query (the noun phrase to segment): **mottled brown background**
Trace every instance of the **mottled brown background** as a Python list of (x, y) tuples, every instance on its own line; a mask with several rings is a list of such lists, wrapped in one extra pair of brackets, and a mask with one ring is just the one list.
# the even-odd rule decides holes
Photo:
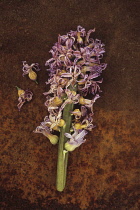
[[(140, 124), (138, 117), (139, 115), (139, 77), (140, 77), (138, 65), (138, 33), (139, 23), (137, 18), (139, 10), (138, 1), (126, 0), (104, 0), (100, 1), (88, 0), (50, 0), (0, 0), (0, 7), (1, 28), (0, 33), (0, 48), (1, 56), (0, 60), (1, 104), (1, 160), (1, 209), (22, 210), (27, 209), (45, 210), (62, 209), (84, 209), (93, 210), (99, 209), (112, 210), (116, 209), (121, 210), (129, 209), (134, 210), (138, 210), (138, 145), (139, 135), (138, 128)], [(45, 97), (41, 94), (47, 90), (45, 83), (47, 76), (44, 65), (46, 60), (50, 58), (49, 50), (56, 41), (58, 34), (62, 35), (71, 30), (75, 30), (77, 25), (81, 25), (87, 29), (96, 28), (95, 38), (101, 39), (106, 46), (106, 54), (104, 58), (104, 62), (108, 63), (108, 68), (103, 72), (104, 81), (102, 85), (103, 95), (96, 103), (94, 107), (94, 121), (97, 127), (87, 136), (87, 142), (70, 154), (67, 180), (67, 184), (64, 192), (60, 193), (56, 191), (55, 186), (57, 154), (57, 146), (51, 145), (47, 139), (42, 135), (34, 134), (33, 131), (47, 113), (44, 105)], [(38, 74), (39, 85), (37, 85), (26, 77), (22, 78), (22, 61), (25, 60), (29, 63), (35, 62), (39, 62), (42, 70)], [(17, 92), (14, 85), (20, 86), (25, 90), (28, 86), (34, 93), (34, 97), (32, 101), (24, 106), (19, 113), (17, 109)]]

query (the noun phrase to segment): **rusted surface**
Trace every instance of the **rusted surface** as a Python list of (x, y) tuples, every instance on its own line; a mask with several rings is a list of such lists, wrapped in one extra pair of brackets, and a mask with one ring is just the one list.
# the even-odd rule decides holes
[[(137, 1), (123, 1), (119, 0), (111, 1), (53, 1), (41, 0), (29, 1), (15, 0), (7, 1), (2, 0), (0, 3), (1, 8), (2, 28), (0, 36), (1, 38), (0, 44), (1, 58), (0, 66), (1, 72), (1, 128), (1, 202), (1, 209), (36, 209), (40, 210), (47, 209), (120, 209), (138, 209), (138, 148), (139, 132), (138, 127), (139, 123), (139, 91), (138, 46), (137, 36), (138, 28), (138, 23), (137, 19), (138, 9)], [(46, 114), (46, 109), (44, 105), (45, 99), (42, 94), (47, 88), (45, 84), (47, 77), (44, 65), (45, 61), (50, 57), (49, 50), (56, 40), (59, 33), (64, 34), (71, 29), (75, 30), (78, 24), (88, 29), (95, 27), (96, 29), (95, 37), (101, 39), (106, 45), (106, 55), (104, 59), (108, 64), (108, 68), (104, 73), (104, 82), (102, 86), (103, 91), (102, 96), (95, 105), (94, 120), (96, 127), (87, 137), (87, 142), (70, 154), (66, 190), (61, 193), (57, 192), (55, 188), (57, 153), (57, 146), (53, 146), (49, 142), (43, 135), (35, 134), (32, 132)], [(22, 78), (22, 60), (27, 60), (28, 63), (36, 62), (40, 63), (42, 71), (38, 73), (39, 86), (26, 77)], [(34, 96), (33, 100), (22, 107), (21, 112), (18, 112), (17, 105), (17, 92), (14, 86), (17, 85), (24, 89), (29, 88), (34, 92)]]

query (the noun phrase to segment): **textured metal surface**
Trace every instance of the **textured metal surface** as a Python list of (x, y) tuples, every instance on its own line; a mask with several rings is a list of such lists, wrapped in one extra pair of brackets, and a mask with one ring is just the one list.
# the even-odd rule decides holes
[[(139, 124), (139, 85), (138, 52), (138, 42), (137, 38), (138, 26), (137, 16), (138, 12), (138, 8), (137, 1), (120, 0), (108, 1), (78, 1), (72, 0), (60, 1), (34, 0), (36, 1), (8, 0), (1, 0), (0, 5), (1, 21), (0, 45), (1, 59), (0, 57), (1, 107), (1, 169), (1, 209), (90, 209), (138, 209), (138, 156), (139, 152), (138, 148), (139, 132), (138, 128)], [(35, 134), (32, 132), (46, 114), (46, 109), (44, 105), (45, 98), (42, 94), (47, 88), (45, 84), (47, 77), (45, 70), (44, 63), (50, 56), (49, 51), (51, 47), (57, 39), (57, 34), (64, 34), (71, 29), (75, 30), (77, 25), (81, 25), (87, 29), (96, 28), (95, 38), (101, 39), (106, 45), (106, 51), (105, 62), (108, 63), (108, 67), (103, 74), (104, 80), (102, 87), (103, 92), (101, 98), (96, 103), (94, 107), (94, 121), (97, 127), (87, 136), (87, 142), (70, 154), (66, 190), (61, 193), (57, 192), (55, 188), (57, 153), (57, 146), (53, 146), (49, 142), (43, 135)], [(30, 63), (35, 62), (40, 63), (42, 71), (38, 73), (39, 86), (25, 77), (23, 79), (21, 68), (23, 59)], [(33, 91), (34, 96), (33, 100), (22, 107), (21, 112), (18, 112), (17, 105), (17, 92), (14, 86), (16, 85), (24, 89), (29, 88)]]

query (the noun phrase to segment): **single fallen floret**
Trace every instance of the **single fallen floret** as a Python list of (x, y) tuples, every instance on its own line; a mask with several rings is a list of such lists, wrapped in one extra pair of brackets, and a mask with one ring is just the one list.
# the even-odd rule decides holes
[(32, 100), (33, 93), (29, 90), (28, 89), (24, 91), (24, 90), (16, 86), (17, 90), (18, 90), (18, 94), (19, 98), (18, 97), (19, 104), (17, 106), (19, 110), (19, 112), (21, 108), (25, 102), (28, 102)]
[(37, 79), (37, 75), (35, 71), (40, 71), (39, 64), (38, 63), (34, 63), (29, 66), (26, 61), (23, 61), (23, 69), (22, 67), (23, 75), (22, 73), (23, 76), (27, 74), (28, 74), (29, 78), (34, 81), (38, 84)]

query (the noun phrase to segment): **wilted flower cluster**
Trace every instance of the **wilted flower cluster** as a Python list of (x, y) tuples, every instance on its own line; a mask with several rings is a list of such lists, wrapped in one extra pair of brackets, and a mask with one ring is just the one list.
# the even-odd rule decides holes
[[(95, 29), (86, 32), (84, 28), (80, 26), (78, 26), (76, 31), (71, 31), (65, 35), (58, 35), (58, 42), (56, 42), (50, 51), (53, 57), (47, 61), (45, 66), (49, 67), (48, 69), (50, 78), (46, 84), (50, 84), (50, 90), (44, 93), (47, 99), (45, 103), (47, 107), (49, 112), (49, 116), (46, 116), (43, 122), (38, 126), (34, 132), (38, 133), (42, 133), (45, 135), (54, 131), (58, 131), (59, 133), (61, 127), (65, 126), (66, 122), (63, 120), (62, 115), (64, 109), (67, 104), (74, 104), (74, 109), (69, 114), (73, 115), (71, 131), (71, 133), (65, 133), (65, 136), (70, 139), (65, 143), (65, 149), (69, 151), (73, 151), (77, 147), (81, 145), (85, 140), (84, 138), (87, 133), (92, 130), (93, 126), (93, 105), (95, 101), (99, 98), (99, 93), (101, 92), (99, 84), (102, 83), (101, 72), (106, 68), (107, 64), (99, 62), (103, 58), (104, 48), (104, 44), (102, 44), (100, 40), (96, 39), (90, 38), (91, 33), (95, 32)], [(91, 99), (88, 98), (92, 95)], [(58, 140), (57, 138), (56, 144)]]

